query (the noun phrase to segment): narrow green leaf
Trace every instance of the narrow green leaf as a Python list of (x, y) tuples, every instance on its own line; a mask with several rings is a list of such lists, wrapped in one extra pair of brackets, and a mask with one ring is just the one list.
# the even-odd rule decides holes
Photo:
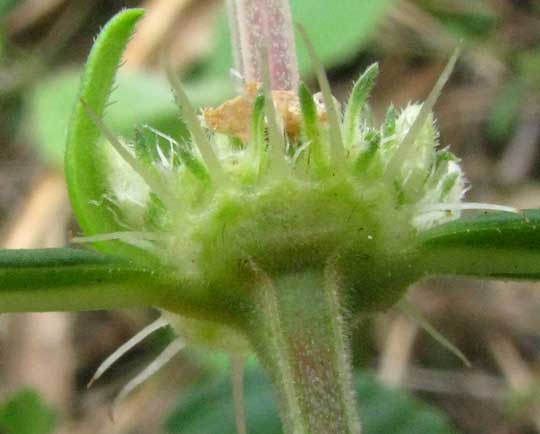
[(540, 210), (525, 210), (518, 214), (503, 212), (491, 213), (463, 218), (427, 231), (421, 235), (420, 250), (422, 259), (419, 265), (427, 275), (455, 275), (500, 278), (540, 280)]
[(352, 91), (349, 99), (344, 117), (344, 139), (346, 147), (352, 147), (357, 143), (359, 134), (359, 128), (361, 120), (361, 115), (365, 105), (372, 90), (379, 72), (378, 64), (373, 64), (365, 71), (355, 84)]
[(304, 126), (304, 133), (307, 139), (310, 143), (310, 157), (317, 167), (323, 167), (325, 164), (325, 158), (322, 147), (321, 134), (316, 104), (310, 91), (304, 83), (301, 83), (299, 90), (299, 94)]
[(250, 150), (252, 153), (253, 157), (258, 162), (259, 172), (260, 174), (267, 161), (266, 131), (265, 112), (265, 96), (261, 94), (255, 100), (253, 111), (251, 124), (252, 132), (252, 137)]
[(164, 297), (165, 292), (171, 290), (170, 282), (165, 275), (152, 271), (126, 260), (89, 251), (65, 248), (61, 249), (17, 250), (0, 250), (0, 312), (61, 311), (106, 309), (151, 306), (158, 305)]
[[(65, 169), (71, 203), (80, 225), (87, 235), (115, 232), (122, 229), (112, 213), (107, 207), (96, 206), (108, 193), (106, 172), (108, 168), (106, 164), (105, 143), (100, 141), (101, 132), (88, 116), (81, 102), (83, 100), (96, 112), (97, 117), (102, 117), (107, 103), (124, 50), (134, 31), (135, 26), (144, 13), (142, 9), (128, 9), (117, 14), (103, 29), (94, 44), (88, 60), (85, 73), (82, 79), (79, 96), (77, 100), (68, 131), (65, 161)], [(97, 248), (103, 251), (117, 254), (128, 253), (132, 256), (141, 256), (139, 250), (118, 242), (96, 243)]]

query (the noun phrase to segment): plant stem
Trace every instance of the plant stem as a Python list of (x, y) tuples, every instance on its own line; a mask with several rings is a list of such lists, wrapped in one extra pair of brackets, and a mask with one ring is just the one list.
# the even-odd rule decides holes
[(91, 252), (73, 249), (41, 249), (37, 250), (0, 250), (0, 311), (5, 312), (22, 312), (67, 311), (140, 307), (159, 304), (170, 291), (171, 283), (159, 273), (155, 273), (124, 260)]
[[(262, 83), (265, 66), (263, 62), (267, 60), (270, 73), (272, 90), (297, 90), (299, 81), (294, 34), (289, 0), (228, 0), (228, 6), (233, 43), (234, 47), (236, 68), (243, 76), (246, 81), (254, 81)], [(268, 49), (268, 58), (263, 60), (261, 56), (261, 50), (264, 46)]]
[(348, 343), (337, 286), (331, 277), (319, 271), (309, 271), (272, 279), (266, 276), (259, 288), (259, 302), (253, 316), (254, 322), (252, 341), (259, 358), (272, 377), (280, 403), (286, 434), (359, 434), (361, 430), (352, 387)]

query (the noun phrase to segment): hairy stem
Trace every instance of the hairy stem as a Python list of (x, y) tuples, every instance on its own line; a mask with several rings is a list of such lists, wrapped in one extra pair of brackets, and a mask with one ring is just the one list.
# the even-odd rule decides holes
[(280, 404), (286, 434), (359, 434), (361, 430), (351, 383), (348, 343), (339, 300), (338, 288), (332, 278), (319, 271), (311, 271), (288, 275), (274, 279), (265, 278), (260, 286), (260, 300), (253, 316), (252, 342), (261, 361), (272, 377)]
[(160, 274), (122, 259), (86, 251), (71, 249), (41, 249), (37, 250), (0, 250), (0, 312), (74, 311), (138, 307), (157, 305), (170, 291), (171, 282), (161, 278)]
[(236, 67), (246, 80), (259, 82), (263, 82), (264, 61), (261, 57), (261, 48), (266, 47), (268, 51), (268, 61), (273, 90), (296, 90), (299, 82), (295, 44), (289, 0), (228, 0), (228, 7), (235, 54)]

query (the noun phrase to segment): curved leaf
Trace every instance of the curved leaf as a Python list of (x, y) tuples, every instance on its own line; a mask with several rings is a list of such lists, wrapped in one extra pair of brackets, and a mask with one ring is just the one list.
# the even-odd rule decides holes
[(89, 251), (66, 248), (60, 249), (14, 250), (0, 250), (0, 312), (69, 311), (137, 307), (158, 305), (171, 286), (166, 277), (118, 257), (108, 256)]
[(504, 212), (500, 213), (489, 213), (460, 219), (432, 229), (422, 234), (420, 247), (422, 260), (420, 266), (428, 275), (454, 275), (517, 279), (540, 279), (540, 210), (525, 210), (517, 214)]
[[(135, 26), (145, 12), (141, 9), (128, 9), (117, 14), (103, 29), (93, 45), (81, 83), (80, 91), (68, 131), (65, 160), (65, 168), (69, 194), (74, 211), (83, 230), (88, 235), (114, 232), (122, 229), (111, 211), (100, 203), (107, 196), (108, 190), (106, 183), (105, 144), (101, 138), (100, 132), (88, 116), (81, 102), (83, 99), (102, 118), (115, 79), (116, 73), (126, 46), (134, 31)], [(131, 257), (139, 257), (143, 254), (137, 249), (118, 242), (108, 242), (106, 243), (96, 243), (96, 247), (105, 252), (120, 254), (127, 254)]]

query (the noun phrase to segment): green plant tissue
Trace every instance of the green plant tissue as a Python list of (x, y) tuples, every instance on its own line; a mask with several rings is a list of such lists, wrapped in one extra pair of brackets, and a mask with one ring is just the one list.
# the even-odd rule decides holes
[(24, 389), (18, 392), (5, 402), (0, 404), (0, 432), (3, 434), (49, 434), (53, 432), (55, 428), (57, 419), (56, 412), (49, 407), (43, 400), (38, 393), (30, 389)]

